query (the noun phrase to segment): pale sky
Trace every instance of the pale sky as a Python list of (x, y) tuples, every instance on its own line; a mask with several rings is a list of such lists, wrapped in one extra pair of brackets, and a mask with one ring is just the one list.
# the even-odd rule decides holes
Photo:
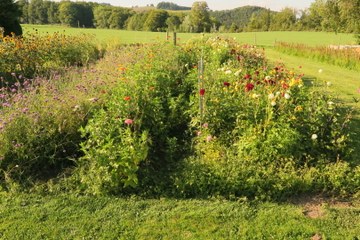
[[(304, 9), (309, 7), (314, 0), (207, 0), (208, 5), (211, 10), (220, 10), (233, 9), (239, 7), (248, 5), (255, 6), (259, 6), (269, 8), (272, 10), (278, 11), (286, 7), (289, 7), (299, 9)], [(184, 1), (176, 0), (134, 0), (130, 1), (120, 0), (84, 0), (89, 1), (103, 3), (109, 3), (114, 6), (130, 7), (135, 6), (145, 6), (149, 4), (154, 4), (155, 6), (160, 2), (172, 2), (177, 4), (181, 6), (187, 6), (191, 7), (194, 1), (190, 0), (182, 0)]]

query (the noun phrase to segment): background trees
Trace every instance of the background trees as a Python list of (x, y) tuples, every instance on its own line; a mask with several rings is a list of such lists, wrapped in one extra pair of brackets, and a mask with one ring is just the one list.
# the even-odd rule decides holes
[(190, 16), (190, 21), (193, 33), (194, 32), (209, 32), (212, 24), (211, 23), (210, 19), (209, 10), (207, 3), (204, 1), (200, 2), (194, 2), (189, 16)]
[(11, 35), (9, 34), (14, 33), (17, 35), (21, 35), (22, 33), (22, 29), (19, 22), (19, 19), (21, 15), (21, 11), (19, 7), (14, 1), (15, 0), (1, 0), (0, 3), (0, 27), (3, 28), (3, 35)]
[[(161, 2), (155, 7), (150, 5), (143, 11), (139, 11), (129, 8), (116, 7), (111, 5), (86, 2), (76, 2), (65, 0), (58, 2), (51, 0), (18, 0), (17, 4), (22, 13), (20, 20), (23, 23), (46, 24), (62, 24), (74, 27), (89, 27), (157, 31), (163, 31), (168, 30), (172, 31), (195, 32), (224, 31), (232, 32), (245, 31), (290, 31), (295, 30), (320, 31), (360, 33), (360, 0), (315, 0), (308, 9), (301, 10), (285, 8), (278, 12), (255, 6), (246, 6), (224, 11), (211, 11), (205, 1), (194, 2), (192, 8), (180, 6), (170, 2)], [(0, 0), (2, 5), (0, 9), (3, 13), (7, 11), (5, 5), (10, 3), (14, 4), (14, 0)], [(13, 16), (19, 20), (19, 11), (16, 10)], [(161, 9), (171, 9), (171, 12)], [(2, 18), (3, 23), (5, 18)]]

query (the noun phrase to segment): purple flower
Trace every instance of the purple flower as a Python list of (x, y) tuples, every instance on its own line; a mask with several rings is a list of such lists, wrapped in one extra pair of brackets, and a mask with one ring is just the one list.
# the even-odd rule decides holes
[(4, 107), (10, 107), (12, 105), (6, 102), (1, 105)]

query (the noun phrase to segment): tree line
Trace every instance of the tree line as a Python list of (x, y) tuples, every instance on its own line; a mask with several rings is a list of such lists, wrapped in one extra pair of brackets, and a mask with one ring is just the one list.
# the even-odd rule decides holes
[(34, 24), (61, 24), (73, 27), (124, 29), (130, 30), (161, 31), (198, 32), (216, 32), (267, 31), (287, 31), (291, 30), (345, 32), (360, 33), (360, 0), (315, 0), (308, 9), (300, 10), (285, 8), (278, 12), (260, 7), (247, 6), (225, 11), (211, 11), (205, 1), (194, 2), (190, 10), (184, 11), (168, 11), (160, 8), (171, 9), (178, 9), (182, 7), (172, 3), (165, 2), (159, 3), (157, 7), (153, 7), (145, 11), (136, 11), (131, 8), (118, 7), (109, 5), (90, 2), (74, 2), (67, 0), (56, 2), (45, 0), (18, 0), (16, 4), (21, 12), (20, 22)]

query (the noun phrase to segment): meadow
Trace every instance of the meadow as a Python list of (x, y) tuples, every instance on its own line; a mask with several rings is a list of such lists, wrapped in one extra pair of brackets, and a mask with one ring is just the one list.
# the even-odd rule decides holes
[[(4, 239), (56, 239), (60, 238), (75, 239), (271, 239), (356, 239), (360, 237), (359, 222), (360, 167), (357, 129), (359, 125), (359, 75), (357, 71), (307, 58), (285, 54), (272, 47), (275, 41), (306, 43), (312, 46), (323, 44), (350, 43), (353, 36), (322, 33), (242, 33), (225, 36), (190, 34), (178, 34), (180, 45), (176, 47), (166, 41), (164, 33), (152, 33), (86, 29), (86, 34), (78, 35), (77, 29), (65, 29), (65, 35), (61, 28), (42, 26), (25, 41), (6, 39), (0, 49), (10, 61), (0, 61), (1, 84), (0, 155), (0, 236)], [(22, 57), (28, 56), (28, 52), (32, 53), (34, 65)], [(262, 47), (245, 46), (255, 42)]]
[[(249, 44), (263, 46), (273, 46), (277, 42), (281, 42), (302, 43), (311, 46), (338, 45), (355, 44), (355, 39), (353, 34), (317, 32), (255, 32), (233, 33), (224, 33), (223, 35), (234, 37), (242, 44)], [(94, 35), (99, 42), (108, 44), (110, 45), (116, 43), (126, 44), (137, 43), (145, 43), (162, 41), (166, 41), (166, 33), (162, 32), (127, 31), (125, 30), (99, 29), (85, 29), (71, 28), (62, 26), (44, 25), (35, 25), (25, 24), (23, 27), (24, 32), (34, 32), (36, 28), (40, 33), (51, 33), (56, 32), (65, 33), (69, 35), (75, 35), (82, 33)], [(179, 43), (185, 42), (192, 38), (199, 36), (203, 34), (189, 33), (177, 33), (177, 38), (179, 38)], [(171, 32), (170, 35), (172, 37)]]

